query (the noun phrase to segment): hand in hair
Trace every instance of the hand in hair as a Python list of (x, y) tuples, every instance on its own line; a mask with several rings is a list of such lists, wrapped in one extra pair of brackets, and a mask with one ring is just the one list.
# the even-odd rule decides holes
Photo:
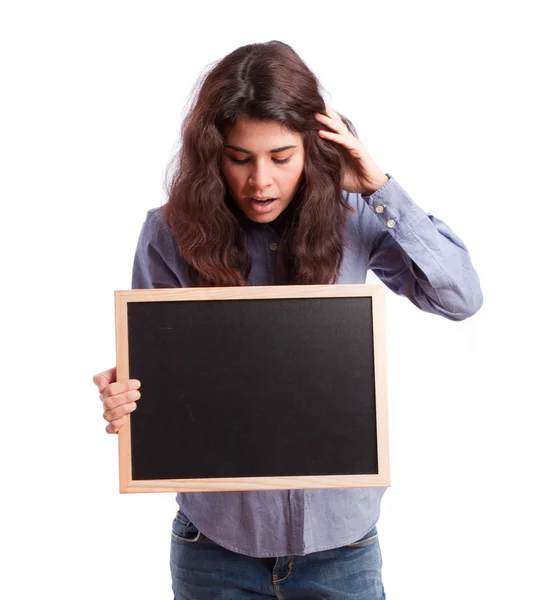
[(360, 140), (355, 137), (348, 129), (340, 117), (330, 106), (326, 105), (326, 115), (319, 113), (314, 113), (315, 119), (333, 131), (319, 130), (320, 137), (337, 143), (347, 150), (345, 157), (346, 165), (343, 188), (349, 192), (367, 195), (372, 194), (388, 181), (387, 175), (381, 170), (368, 153)]

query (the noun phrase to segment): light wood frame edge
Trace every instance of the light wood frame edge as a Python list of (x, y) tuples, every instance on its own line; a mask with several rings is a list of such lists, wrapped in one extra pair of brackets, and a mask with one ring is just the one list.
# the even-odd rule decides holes
[[(129, 357), (127, 309), (128, 308), (129, 296), (125, 291), (115, 291), (115, 298), (116, 342), (116, 381), (126, 381), (130, 378), (129, 371)], [(128, 492), (133, 482), (132, 478), (131, 457), (131, 424), (130, 415), (127, 415), (126, 424), (118, 431), (119, 475), (120, 494)]]
[(380, 283), (377, 290), (372, 293), (374, 365), (375, 377), (375, 396), (377, 428), (378, 459), (379, 475), (385, 486), (390, 486), (389, 437), (389, 424), (387, 378), (386, 338), (385, 323), (385, 287)]

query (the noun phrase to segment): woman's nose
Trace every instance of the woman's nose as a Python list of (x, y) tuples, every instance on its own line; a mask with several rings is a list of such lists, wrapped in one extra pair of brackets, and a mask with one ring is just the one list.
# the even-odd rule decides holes
[(262, 165), (255, 165), (250, 173), (249, 180), (249, 184), (254, 188), (261, 190), (271, 184), (271, 174), (269, 164), (268, 166)]

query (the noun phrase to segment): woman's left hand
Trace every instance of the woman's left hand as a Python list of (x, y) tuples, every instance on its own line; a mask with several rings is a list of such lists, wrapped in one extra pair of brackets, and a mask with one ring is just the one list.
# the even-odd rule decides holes
[(332, 131), (319, 130), (320, 137), (337, 143), (346, 149), (345, 158), (345, 171), (343, 187), (346, 191), (368, 195), (373, 193), (385, 184), (389, 178), (377, 165), (367, 152), (361, 141), (350, 132), (340, 117), (330, 106), (326, 105), (326, 115), (315, 113), (314, 115), (317, 120)]

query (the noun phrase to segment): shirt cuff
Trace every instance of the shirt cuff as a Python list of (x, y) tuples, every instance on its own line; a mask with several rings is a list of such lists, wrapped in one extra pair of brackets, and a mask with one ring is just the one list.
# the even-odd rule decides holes
[(377, 217), (380, 222), (384, 227), (394, 238), (398, 239), (407, 235), (420, 221), (428, 216), (410, 197), (398, 183), (390, 174), (386, 173), (389, 179), (384, 185), (375, 192), (370, 195), (361, 195), (365, 202)]

